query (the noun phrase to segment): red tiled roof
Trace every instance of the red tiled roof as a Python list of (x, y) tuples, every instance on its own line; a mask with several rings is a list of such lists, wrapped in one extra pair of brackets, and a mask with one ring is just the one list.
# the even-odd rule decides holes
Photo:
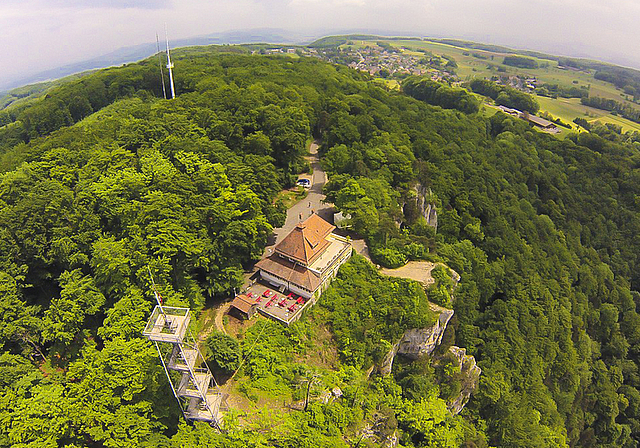
[(294, 229), (275, 247), (275, 251), (280, 254), (308, 266), (331, 244), (326, 238), (335, 228), (335, 227), (324, 220), (314, 213), (305, 221), (296, 225)]
[(294, 263), (288, 260), (282, 258), (275, 253), (269, 257), (262, 260), (256, 263), (256, 267), (278, 277), (282, 278), (289, 282), (302, 287), (309, 291), (315, 291), (321, 283), (321, 278), (317, 275), (305, 267)]
[(235, 297), (231, 304), (231, 306), (247, 314), (249, 313), (251, 309), (255, 304), (245, 295), (242, 294)]

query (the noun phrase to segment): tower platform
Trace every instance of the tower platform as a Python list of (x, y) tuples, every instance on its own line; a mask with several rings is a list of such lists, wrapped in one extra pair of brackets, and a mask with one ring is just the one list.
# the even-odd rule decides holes
[(152, 341), (159, 342), (179, 343), (183, 342), (190, 320), (190, 310), (187, 308), (180, 308), (164, 306), (156, 306), (153, 311), (151, 316), (142, 334)]

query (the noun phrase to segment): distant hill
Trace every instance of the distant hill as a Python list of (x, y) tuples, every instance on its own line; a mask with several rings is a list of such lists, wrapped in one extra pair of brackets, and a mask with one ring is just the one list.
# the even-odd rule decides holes
[(406, 37), (390, 36), (386, 36), (370, 34), (347, 34), (343, 35), (325, 36), (307, 45), (309, 48), (320, 48), (340, 46), (346, 43), (350, 40), (363, 40), (367, 41), (380, 39), (381, 40), (422, 40), (421, 37), (412, 36)]
[[(8, 90), (26, 85), (58, 79), (73, 74), (95, 69), (119, 65), (140, 60), (153, 55), (157, 50), (156, 41), (148, 43), (122, 48), (110, 53), (84, 61), (55, 68), (14, 80), (4, 84), (0, 84), (0, 96), (6, 94)], [(232, 44), (267, 42), (287, 44), (313, 41), (318, 35), (311, 35), (278, 29), (265, 29), (240, 30), (217, 33), (183, 39), (173, 40), (169, 43), (173, 47)]]

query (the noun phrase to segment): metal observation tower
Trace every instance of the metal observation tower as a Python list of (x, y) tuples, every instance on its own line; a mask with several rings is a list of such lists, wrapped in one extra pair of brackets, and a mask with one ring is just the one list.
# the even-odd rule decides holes
[(196, 342), (188, 328), (191, 318), (190, 309), (163, 306), (161, 297), (153, 284), (154, 293), (157, 303), (143, 332), (144, 336), (155, 344), (168, 380), (174, 394), (187, 421), (194, 420), (209, 422), (211, 426), (222, 429), (222, 414), (227, 408), (225, 397), (217, 384), (198, 347)]

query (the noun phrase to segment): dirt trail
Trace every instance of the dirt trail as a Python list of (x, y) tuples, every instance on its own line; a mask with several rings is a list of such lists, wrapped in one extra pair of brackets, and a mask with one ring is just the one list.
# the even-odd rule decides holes
[(200, 343), (204, 342), (208, 337), (214, 330), (222, 333), (227, 334), (223, 322), (224, 315), (228, 312), (231, 302), (229, 301), (220, 304), (217, 308), (211, 309), (205, 312), (209, 313), (212, 312), (216, 314), (213, 320), (213, 325), (211, 325), (211, 321), (209, 317), (205, 319), (202, 326), (203, 330), (199, 332), (197, 338)]
[(226, 331), (224, 327), (223, 318), (228, 311), (231, 305), (231, 302), (226, 302), (217, 310), (214, 322), (214, 326), (216, 330), (222, 333), (226, 334)]

